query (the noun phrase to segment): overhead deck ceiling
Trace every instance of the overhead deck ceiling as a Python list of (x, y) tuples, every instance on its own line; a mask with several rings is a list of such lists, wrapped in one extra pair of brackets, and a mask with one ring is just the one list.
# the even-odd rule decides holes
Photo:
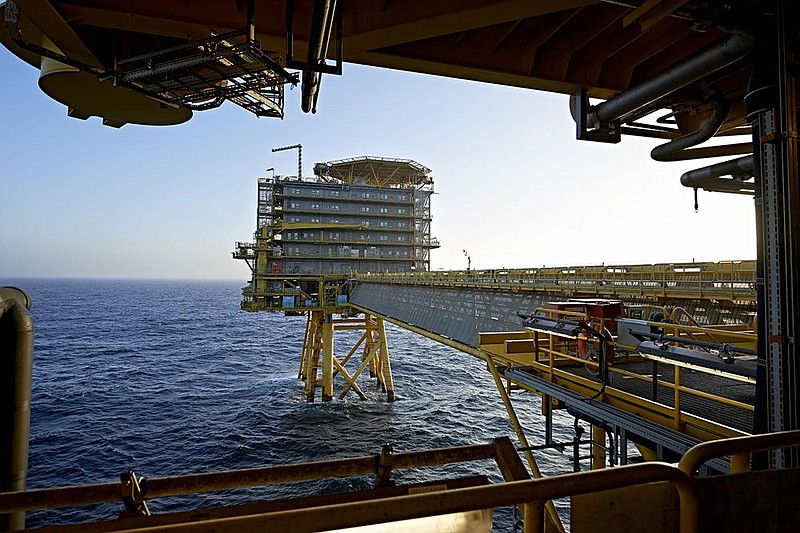
[[(647, 79), (669, 66), (728, 36), (730, 31), (745, 30), (754, 19), (757, 2), (745, 0), (470, 0), (448, 1), (412, 0), (339, 0), (342, 17), (344, 61), (571, 94), (586, 87), (594, 97), (607, 98)], [(212, 27), (222, 32), (245, 28), (245, 0), (16, 0), (21, 11), (67, 56), (102, 69), (112, 69), (115, 60), (159, 50), (191, 40), (207, 39)], [(279, 62), (286, 60), (286, 3), (278, 0), (256, 0), (254, 26), (262, 47)], [(311, 26), (312, 1), (295, 1), (293, 10), (295, 55), (303, 57)], [(741, 94), (746, 80), (746, 72), (716, 80), (720, 90)], [(334, 55), (333, 45), (327, 55)]]

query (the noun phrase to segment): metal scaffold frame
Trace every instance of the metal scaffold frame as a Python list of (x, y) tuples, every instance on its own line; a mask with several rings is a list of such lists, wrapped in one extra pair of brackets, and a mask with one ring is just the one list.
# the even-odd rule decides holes
[[(378, 386), (387, 396), (387, 401), (393, 402), (395, 398), (392, 373), (384, 322), (382, 318), (367, 314), (354, 318), (336, 318), (331, 314), (320, 311), (310, 311), (308, 315), (298, 373), (298, 378), (304, 380), (304, 392), (309, 403), (315, 401), (317, 388), (321, 388), (323, 402), (332, 401), (334, 394), (334, 382), (337, 375), (343, 377), (344, 385), (339, 394), (338, 399), (343, 399), (351, 390), (363, 400), (368, 397), (356, 381), (368, 368), (370, 378), (375, 379)], [(341, 360), (335, 354), (334, 332), (338, 330), (364, 330), (362, 334)], [(353, 360), (360, 347), (361, 350), (357, 369), (351, 373), (345, 366)]]

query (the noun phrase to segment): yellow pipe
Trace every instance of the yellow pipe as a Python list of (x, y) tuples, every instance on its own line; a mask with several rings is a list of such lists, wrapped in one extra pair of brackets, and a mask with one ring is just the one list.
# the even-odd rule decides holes
[[(800, 446), (800, 430), (788, 431), (709, 441), (695, 446), (685, 453), (678, 464), (679, 469), (693, 477), (702, 465), (707, 461), (713, 458), (729, 455), (784, 448)], [(736, 464), (741, 465), (743, 461), (739, 459)]]

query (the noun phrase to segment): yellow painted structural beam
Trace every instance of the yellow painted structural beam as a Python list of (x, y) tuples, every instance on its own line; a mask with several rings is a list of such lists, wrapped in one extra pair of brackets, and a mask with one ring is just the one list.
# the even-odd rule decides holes
[[(395, 398), (388, 344), (383, 321), (369, 314), (365, 314), (362, 318), (337, 318), (320, 310), (308, 312), (306, 329), (300, 359), (298, 377), (304, 381), (304, 392), (309, 403), (315, 401), (317, 388), (322, 389), (322, 401), (332, 401), (337, 380), (345, 382), (338, 398), (343, 399), (351, 389), (363, 400), (368, 398), (357, 382), (366, 368), (370, 368), (370, 377), (375, 379), (387, 397), (387, 401), (392, 402)], [(335, 332), (342, 330), (364, 330), (343, 358), (336, 357)], [(360, 366), (354, 371), (348, 370), (347, 365), (355, 362)], [(360, 360), (353, 356), (362, 348)]]

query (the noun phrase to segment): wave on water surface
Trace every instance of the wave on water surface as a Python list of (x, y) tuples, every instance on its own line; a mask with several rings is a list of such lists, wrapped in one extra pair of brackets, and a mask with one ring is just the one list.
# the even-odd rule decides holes
[[(304, 318), (239, 311), (240, 282), (85, 280), (22, 280), (11, 283), (31, 292), (36, 333), (28, 488), (38, 488), (119, 480), (119, 473), (132, 470), (146, 478), (376, 454), (386, 442), (403, 451), (483, 443), (500, 436), (515, 437), (491, 378), (480, 361), (397, 327), (387, 326), (397, 401), (390, 404), (374, 385), (359, 381), (371, 399), (365, 402), (354, 397), (328, 403), (307, 403), (296, 373), (305, 325)], [(287, 498), (333, 491), (370, 488), (372, 480), (366, 477), (229, 491), (218, 494), (169, 498), (149, 504), (154, 512), (239, 503), (257, 498)], [(27, 513), (29, 528), (64, 522), (116, 518), (121, 504)], [(480, 473), (500, 480), (496, 466), (488, 463), (396, 473), (398, 481), (407, 482)], [(540, 441), (543, 431), (535, 395), (515, 395), (515, 406), (527, 427), (529, 439)], [(569, 456), (543, 452), (545, 473), (568, 471)], [(510, 514), (496, 513), (498, 529), (510, 527)], [(566, 422), (559, 438), (571, 439), (571, 424)], [(339, 350), (348, 344), (347, 332), (336, 340)]]

